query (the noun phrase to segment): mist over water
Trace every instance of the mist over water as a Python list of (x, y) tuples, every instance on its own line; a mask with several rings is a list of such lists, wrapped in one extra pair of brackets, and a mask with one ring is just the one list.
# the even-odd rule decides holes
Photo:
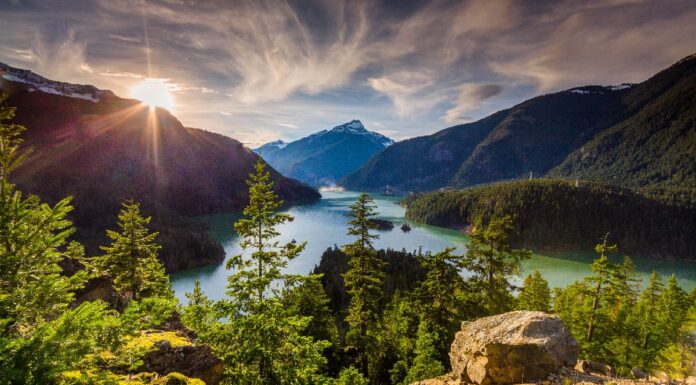
[[(294, 260), (289, 263), (287, 272), (297, 274), (307, 274), (318, 264), (322, 254), (327, 248), (349, 243), (352, 239), (347, 234), (347, 212), (360, 193), (348, 191), (323, 191), (321, 200), (312, 204), (292, 207), (286, 211), (296, 219), (279, 227), (281, 243), (293, 241), (307, 242), (305, 250)], [(375, 247), (412, 251), (422, 250), (436, 252), (448, 247), (455, 247), (458, 253), (466, 252), (467, 237), (459, 231), (414, 223), (404, 218), (405, 209), (398, 204), (400, 198), (374, 195), (380, 218), (392, 221), (395, 225), (392, 231), (378, 231), (380, 238), (375, 241)], [(536, 269), (547, 279), (552, 287), (562, 287), (591, 273), (590, 265), (596, 255), (590, 252), (564, 252), (555, 254), (534, 254), (532, 258), (523, 262), (523, 276)], [(195, 280), (200, 280), (202, 288), (207, 295), (214, 299), (223, 298), (229, 272), (222, 264), (193, 269), (173, 274), (172, 283), (178, 298), (186, 303), (184, 293), (192, 290)], [(681, 286), (688, 290), (696, 286), (696, 265), (683, 262), (659, 261), (633, 257), (638, 276), (646, 281), (654, 269), (665, 277), (675, 273)], [(240, 253), (239, 240), (233, 228), (234, 222), (239, 218), (239, 214), (218, 214), (200, 218), (210, 225), (212, 235), (222, 243), (228, 256)], [(405, 222), (413, 229), (406, 234), (399, 228)], [(620, 261), (622, 257), (616, 256), (614, 261)]]

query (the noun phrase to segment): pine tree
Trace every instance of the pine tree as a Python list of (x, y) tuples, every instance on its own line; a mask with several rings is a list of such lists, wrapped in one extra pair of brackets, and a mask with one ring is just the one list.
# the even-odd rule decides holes
[(66, 241), (73, 231), (68, 215), (72, 209), (70, 197), (63, 199), (53, 206), (43, 203), (35, 196), (24, 197), (9, 180), (11, 173), (23, 164), (28, 152), (20, 149), (24, 127), (6, 122), (13, 118), (15, 110), (4, 105), (7, 95), (1, 94), (0, 99), (0, 380), (3, 384), (49, 384), (59, 382), (62, 372), (85, 366), (107, 342), (106, 337), (114, 334), (108, 328), (115, 323), (113, 312), (108, 311), (104, 302), (88, 302), (69, 310), (74, 297), (74, 291), (82, 287), (88, 277), (84, 270), (69, 277), (63, 274), (59, 263), (66, 257), (82, 259), (84, 250), (76, 241), (66, 246)]
[[(235, 228), (240, 237), (243, 253), (230, 257), (226, 266), (234, 272), (228, 277), (227, 298), (213, 306), (221, 311), (202, 340), (208, 342), (225, 363), (225, 379), (231, 383), (258, 384), (291, 384), (320, 382), (324, 377), (319, 373), (327, 361), (321, 354), (330, 344), (323, 340), (316, 340), (304, 333), (313, 319), (295, 314), (288, 314), (288, 310), (284, 308), (283, 295), (292, 291), (292, 286), (317, 277), (308, 278), (284, 274), (282, 269), (303, 250), (305, 244), (292, 242), (282, 245), (276, 239), (279, 235), (276, 227), (293, 219), (290, 215), (276, 212), (283, 203), (273, 190), (273, 183), (263, 161), (258, 161), (249, 177), (249, 203), (244, 210), (244, 217), (235, 223)], [(194, 293), (194, 298), (202, 298)]]
[(168, 297), (172, 299), (173, 295), (169, 283), (169, 279), (162, 264), (157, 258), (158, 251), (161, 247), (155, 242), (158, 233), (149, 231), (148, 227), (151, 217), (142, 217), (139, 204), (134, 202), (124, 202), (118, 217), (119, 232), (112, 230), (107, 230), (107, 235), (111, 240), (111, 245), (102, 247), (104, 254), (96, 259), (95, 264), (102, 271), (109, 274), (113, 280), (114, 288), (123, 295), (129, 295), (136, 300), (151, 296)]
[(213, 307), (213, 301), (208, 298), (203, 292), (200, 282), (201, 281), (195, 280), (193, 292), (185, 293), (188, 303), (183, 309), (181, 314), (182, 322), (194, 330), (200, 335), (208, 333), (212, 324), (215, 322), (215, 315)]
[(607, 285), (610, 283), (612, 266), (608, 258), (607, 254), (617, 252), (617, 245), (609, 245), (607, 242), (608, 233), (604, 239), (603, 243), (596, 246), (595, 250), (599, 254), (599, 258), (593, 262), (592, 267), (593, 275), (586, 280), (594, 286), (590, 295), (592, 302), (588, 316), (587, 325), (587, 330), (585, 339), (588, 344), (592, 343), (596, 328), (598, 323), (605, 325), (609, 323), (606, 319), (606, 314), (602, 311), (607, 309), (600, 309), (601, 301), (607, 290)]
[(489, 316), (510, 310), (513, 306), (514, 298), (510, 292), (516, 287), (510, 282), (510, 277), (519, 274), (522, 260), (529, 258), (531, 254), (528, 250), (512, 248), (509, 239), (514, 230), (512, 220), (509, 216), (492, 220), (485, 228), (481, 229), (481, 225), (476, 226), (471, 232), (465, 262), (465, 268), (473, 274), (470, 279), (472, 286), (482, 288), (484, 297), (484, 306)]
[(350, 208), (349, 218), (350, 217), (348, 234), (356, 237), (354, 242), (343, 247), (349, 258), (349, 269), (343, 276), (350, 299), (348, 314), (346, 318), (349, 328), (346, 339), (357, 348), (361, 372), (365, 377), (369, 375), (368, 369), (369, 353), (375, 346), (375, 341), (370, 331), (374, 328), (378, 318), (379, 304), (383, 296), (384, 262), (378, 258), (377, 254), (373, 247), (372, 240), (379, 237), (369, 231), (373, 228), (371, 220), (376, 216), (376, 206), (372, 198), (367, 194), (361, 194), (356, 202)]
[(664, 287), (661, 276), (656, 272), (653, 272), (647, 286), (642, 292), (636, 305), (628, 321), (634, 330), (634, 338), (633, 361), (637, 367), (647, 370), (653, 370), (652, 366), (656, 359), (661, 349), (661, 332), (657, 323), (659, 312), (660, 312), (659, 303)]
[(517, 298), (517, 308), (520, 310), (527, 310), (549, 312), (550, 310), (551, 296), (548, 282), (544, 279), (539, 271), (536, 270), (525, 279), (523, 285)]
[(22, 126), (5, 122), (14, 118), (15, 109), (3, 106), (7, 96), (3, 94), (0, 99), (0, 329), (3, 335), (28, 335), (48, 319), (66, 310), (73, 297), (72, 291), (83, 285), (87, 277), (83, 272), (70, 277), (62, 276), (59, 263), (65, 256), (64, 247), (67, 239), (73, 231), (67, 214), (72, 210), (70, 198), (65, 198), (52, 207), (43, 203), (35, 196), (24, 197), (9, 180), (10, 174), (24, 162), (28, 153), (19, 148), (23, 141), (20, 136), (26, 129)]
[(453, 254), (453, 249), (449, 248), (435, 254), (426, 254), (420, 258), (421, 266), (427, 270), (426, 277), (414, 291), (414, 297), (420, 316), (431, 328), (436, 336), (435, 345), (439, 353), (440, 360), (448, 360), (447, 356), (451, 342), (462, 321), (473, 318), (481, 312), (476, 303), (475, 298), (461, 274), (465, 262), (463, 256)]
[(438, 359), (438, 353), (434, 345), (438, 339), (437, 334), (430, 332), (427, 321), (422, 321), (419, 325), (416, 337), (416, 346), (414, 351), (415, 355), (413, 362), (403, 383), (407, 385), (424, 379), (433, 378), (443, 374), (445, 370), (442, 364)]

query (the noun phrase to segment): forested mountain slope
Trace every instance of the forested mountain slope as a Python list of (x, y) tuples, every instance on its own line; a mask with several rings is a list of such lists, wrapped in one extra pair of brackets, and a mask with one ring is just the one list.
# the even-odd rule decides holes
[(633, 188), (638, 188), (659, 193), (668, 190), (687, 196), (696, 194), (696, 58), (686, 59), (642, 84), (627, 95), (626, 101), (641, 105), (645, 99), (649, 101), (640, 111), (622, 122), (600, 133), (593, 139), (571, 154), (559, 165), (550, 172), (550, 176), (588, 179)]
[(512, 241), (516, 245), (535, 249), (558, 250), (591, 250), (609, 233), (608, 241), (620, 245), (622, 253), (658, 258), (696, 261), (696, 209), (690, 207), (670, 204), (638, 194), (630, 190), (583, 181), (577, 185), (568, 181), (539, 179), (541, 180), (504, 182), (451, 191), (416, 194), (406, 199), (407, 218), (432, 225), (460, 228), (474, 225), (481, 219), (485, 224), (492, 218), (510, 215), (516, 228)]
[[(78, 228), (77, 237), (88, 245), (88, 252), (97, 253), (96, 244), (103, 244), (105, 229), (115, 221), (121, 202), (131, 199), (141, 202), (145, 215), (152, 215), (155, 228), (161, 232), (160, 241), (164, 247), (160, 255), (170, 271), (223, 259), (222, 246), (210, 239), (204, 226), (183, 218), (212, 212), (239, 210), (246, 204), (248, 192), (245, 179), (259, 157), (234, 139), (202, 130), (185, 127), (165, 109), (151, 109), (134, 100), (122, 99), (109, 92), (83, 86), (66, 92), (65, 83), (52, 82), (31, 73), (6, 67), (0, 68), (0, 88), (10, 96), (6, 103), (17, 108), (15, 123), (26, 126), (24, 148), (34, 148), (27, 162), (14, 174), (14, 182), (24, 191), (38, 195), (47, 202), (55, 202), (67, 195), (73, 196), (75, 209), (72, 215)], [(272, 171), (278, 192), (287, 202), (295, 203), (319, 199), (319, 194), (308, 186)], [(87, 98), (83, 90), (97, 90)]]
[(379, 190), (389, 185), (402, 191), (426, 191), (446, 187), (463, 187), (503, 180), (545, 175), (596, 180), (625, 187), (641, 187), (661, 190), (678, 188), (682, 195), (694, 194), (696, 167), (693, 154), (696, 147), (695, 103), (696, 75), (696, 56), (690, 56), (638, 85), (623, 84), (619, 86), (585, 86), (534, 98), (475, 122), (451, 127), (434, 134), (397, 143), (369, 160), (362, 168), (344, 179), (343, 184), (350, 189)]

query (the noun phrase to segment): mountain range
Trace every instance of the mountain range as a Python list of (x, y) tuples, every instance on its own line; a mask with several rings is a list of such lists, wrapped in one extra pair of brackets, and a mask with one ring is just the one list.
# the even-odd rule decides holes
[(683, 59), (640, 84), (624, 84), (617, 86), (585, 86), (536, 97), (477, 121), (447, 128), (434, 134), (398, 142), (373, 157), (362, 167), (342, 180), (341, 184), (349, 189), (379, 191), (387, 186), (403, 191), (425, 191), (451, 187), (457, 188), (504, 180), (546, 176), (558, 178), (578, 178), (642, 190), (659, 195), (668, 190), (679, 199), (695, 202), (696, 179), (696, 54)]
[[(9, 94), (6, 104), (17, 108), (14, 122), (26, 127), (24, 147), (33, 149), (27, 161), (11, 178), (23, 192), (37, 195), (51, 204), (68, 195), (72, 196), (75, 209), (72, 214), (77, 230), (76, 237), (86, 245), (89, 254), (99, 253), (97, 246), (105, 244), (105, 229), (114, 227), (121, 202), (132, 199), (141, 203), (144, 213), (153, 217), (153, 226), (160, 234), (159, 242), (164, 246), (159, 255), (170, 272), (202, 264), (221, 261), (225, 255), (221, 245), (209, 237), (206, 227), (188, 217), (218, 212), (239, 211), (246, 205), (248, 198), (245, 180), (259, 157), (234, 139), (200, 129), (185, 127), (165, 109), (152, 109), (135, 100), (125, 99), (94, 87), (52, 81), (31, 72), (0, 64), (0, 91)], [(305, 184), (285, 177), (270, 169), (277, 192), (288, 203), (308, 202), (320, 198), (319, 193)]]
[(255, 149), (268, 163), (284, 175), (300, 180), (316, 187), (336, 184), (342, 178), (358, 169), (371, 157), (394, 143), (394, 141), (378, 133), (367, 130), (359, 120), (352, 121), (335, 127), (330, 130), (324, 130), (298, 140), (288, 143), (281, 141), (274, 141)]

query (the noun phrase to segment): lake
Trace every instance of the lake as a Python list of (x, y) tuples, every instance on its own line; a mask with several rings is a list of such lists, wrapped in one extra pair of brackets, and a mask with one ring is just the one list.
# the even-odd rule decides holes
[[(312, 204), (292, 207), (287, 210), (296, 220), (279, 227), (281, 243), (295, 240), (299, 242), (307, 241), (307, 246), (300, 256), (288, 264), (287, 272), (303, 274), (309, 273), (319, 261), (324, 250), (335, 245), (341, 246), (353, 240), (347, 235), (346, 215), (350, 205), (356, 200), (358, 192), (322, 192), (323, 198)], [(384, 248), (431, 251), (436, 252), (447, 247), (456, 247), (456, 252), (465, 253), (467, 237), (459, 231), (414, 223), (404, 218), (405, 209), (398, 204), (399, 198), (374, 195), (380, 217), (391, 221), (396, 225), (392, 231), (376, 231), (380, 238), (374, 242), (377, 248)], [(552, 287), (561, 287), (590, 274), (590, 264), (596, 255), (588, 252), (566, 252), (555, 254), (534, 254), (532, 258), (523, 262), (523, 276), (536, 269), (547, 279)], [(178, 298), (186, 303), (184, 293), (192, 290), (195, 281), (200, 280), (203, 291), (213, 299), (220, 299), (224, 294), (228, 272), (223, 263), (213, 266), (207, 266), (172, 274), (172, 284)], [(696, 286), (696, 264), (682, 262), (662, 261), (633, 257), (638, 275), (645, 280), (654, 270), (665, 276), (676, 274), (681, 286), (688, 290)], [(209, 224), (212, 236), (221, 242), (228, 256), (240, 253), (239, 240), (233, 228), (233, 224), (240, 214), (217, 214), (200, 218)], [(406, 222), (413, 229), (405, 234), (399, 227)]]

